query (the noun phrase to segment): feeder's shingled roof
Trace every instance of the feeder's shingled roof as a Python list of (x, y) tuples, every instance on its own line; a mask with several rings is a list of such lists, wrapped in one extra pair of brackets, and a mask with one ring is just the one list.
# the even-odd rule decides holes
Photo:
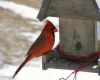
[(99, 9), (95, 0), (43, 0), (42, 5), (42, 6), (38, 15), (39, 20), (42, 20), (49, 16), (56, 17), (73, 18), (82, 19), (88, 19), (99, 20), (100, 22), (100, 16)]

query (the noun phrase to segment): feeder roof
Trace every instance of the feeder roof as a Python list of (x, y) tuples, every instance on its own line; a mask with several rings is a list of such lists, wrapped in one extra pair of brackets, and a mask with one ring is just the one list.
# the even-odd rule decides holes
[(42, 5), (42, 6), (38, 15), (39, 20), (42, 20), (49, 16), (56, 17), (73, 18), (80, 19), (86, 19), (99, 20), (100, 22), (100, 16), (99, 9), (95, 0), (43, 0)]

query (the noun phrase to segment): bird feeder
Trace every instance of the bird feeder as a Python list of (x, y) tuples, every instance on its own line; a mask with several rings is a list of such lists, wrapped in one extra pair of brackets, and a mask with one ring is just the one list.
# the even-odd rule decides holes
[[(96, 43), (98, 42), (96, 32), (97, 34), (96, 28), (97, 30), (97, 21), (100, 21), (100, 16), (99, 9), (95, 0), (43, 0), (42, 5), (42, 6), (38, 15), (39, 20), (41, 21), (47, 17), (49, 16), (56, 17), (60, 17), (59, 24), (61, 25), (59, 25), (60, 43), (60, 50), (64, 52), (65, 55), (73, 55), (79, 57), (86, 57), (94, 53), (94, 52), (98, 52), (100, 51), (99, 47), (100, 45)], [(58, 52), (54, 49), (48, 54), (44, 56), (43, 55), (42, 61), (42, 65), (44, 70), (48, 68), (65, 69), (69, 69), (69, 65), (70, 65), (70, 69), (75, 69), (78, 65), (80, 63), (72, 63), (71, 61), (63, 59)], [(98, 63), (98, 57), (96, 60), (85, 69), (84, 70), (84, 71), (95, 72), (99, 72), (98, 69), (98, 68), (94, 68), (95, 64), (96, 65), (99, 67), (100, 67), (100, 60)], [(99, 62), (99, 66), (98, 64)]]

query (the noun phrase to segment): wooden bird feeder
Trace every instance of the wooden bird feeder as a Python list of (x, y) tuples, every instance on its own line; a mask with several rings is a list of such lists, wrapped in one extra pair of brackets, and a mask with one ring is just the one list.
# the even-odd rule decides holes
[[(99, 47), (100, 45), (96, 43), (98, 42), (96, 32), (97, 34), (96, 28), (97, 30), (97, 21), (100, 21), (100, 16), (99, 9), (95, 1), (96, 0), (43, 0), (42, 5), (42, 6), (38, 15), (39, 20), (41, 21), (47, 17), (49, 16), (56, 17), (60, 17), (60, 22), (59, 20), (60, 26), (59, 25), (60, 41), (60, 49), (66, 54), (64, 55), (69, 55), (82, 56), (86, 57), (90, 55), (94, 52), (98, 52), (100, 51)], [(72, 63), (71, 65), (71, 62), (66, 60), (61, 57), (60, 56), (56, 50), (52, 50), (50, 53), (50, 54), (43, 56), (42, 61), (42, 65), (44, 70), (48, 68), (65, 69), (69, 69), (69, 65), (70, 63), (70, 69), (75, 69), (78, 65), (78, 63)], [(93, 66), (98, 65), (96, 66), (100, 67), (100, 59), (98, 63), (98, 59), (90, 65), (83, 71), (96, 72), (96, 73), (100, 72), (97, 70), (100, 68), (93, 68)]]

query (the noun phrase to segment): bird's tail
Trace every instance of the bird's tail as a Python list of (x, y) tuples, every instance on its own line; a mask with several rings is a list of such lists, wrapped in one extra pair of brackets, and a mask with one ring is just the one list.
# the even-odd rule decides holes
[(20, 65), (14, 74), (12, 78), (14, 78), (23, 67), (30, 59), (30, 56), (31, 55), (27, 56), (23, 63)]

